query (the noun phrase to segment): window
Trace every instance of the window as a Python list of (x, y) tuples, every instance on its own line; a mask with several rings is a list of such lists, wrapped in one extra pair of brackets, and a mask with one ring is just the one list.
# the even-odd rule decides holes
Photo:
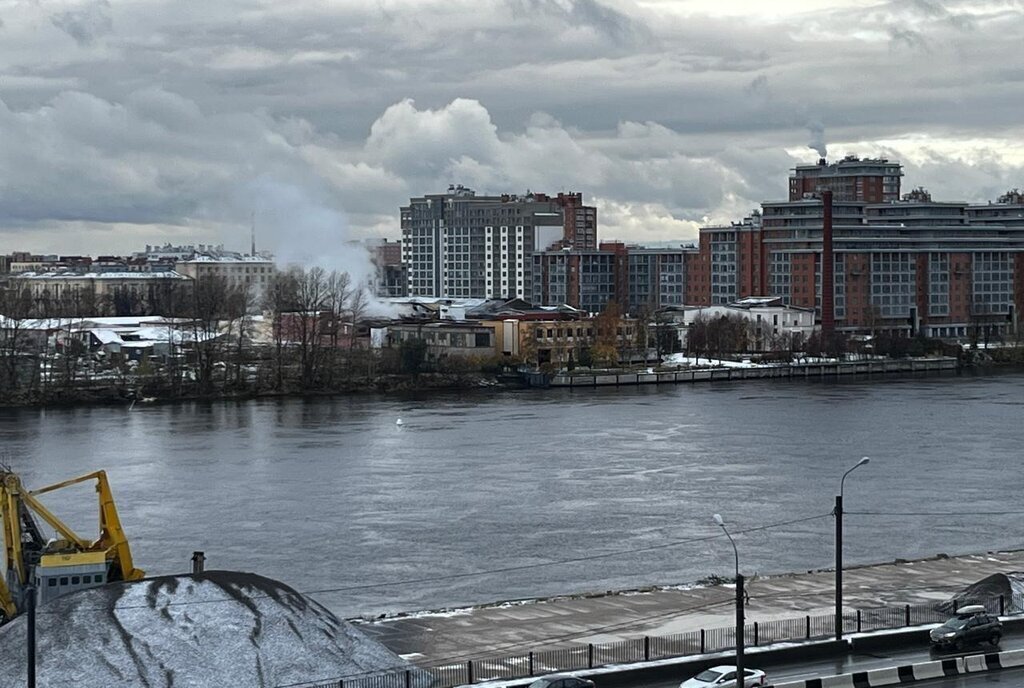
[(55, 587), (57, 584), (57, 579), (55, 578), (50, 578), (48, 581), (48, 586), (51, 587)]
[(79, 585), (81, 581), (79, 576), (74, 576), (72, 577), (71, 578), (71, 584), (74, 585)]
[(60, 586), (64, 586), (68, 585), (68, 577), (61, 577), (60, 580)]

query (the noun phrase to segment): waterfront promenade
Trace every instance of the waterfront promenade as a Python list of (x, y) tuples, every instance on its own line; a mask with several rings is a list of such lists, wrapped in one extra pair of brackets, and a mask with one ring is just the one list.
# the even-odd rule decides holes
[[(581, 643), (606, 643), (646, 636), (661, 636), (706, 628), (727, 627), (734, 621), (734, 589), (729, 586), (678, 588), (585, 595), (526, 602), (510, 602), (477, 608), (418, 614), (378, 621), (359, 623), (361, 629), (397, 652), (424, 666), (453, 658), (511, 654)], [(931, 559), (844, 568), (844, 596), (847, 609), (903, 605), (924, 605), (948, 600), (953, 594), (991, 574), (1024, 570), (1024, 550)], [(748, 623), (833, 613), (834, 607), (834, 571), (826, 570), (754, 579), (748, 583), (750, 598), (746, 613)]]

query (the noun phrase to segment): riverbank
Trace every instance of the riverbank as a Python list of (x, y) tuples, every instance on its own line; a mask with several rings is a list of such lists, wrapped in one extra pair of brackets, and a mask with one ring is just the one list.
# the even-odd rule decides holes
[(518, 389), (523, 386), (517, 377), (471, 373), (455, 376), (437, 373), (426, 373), (416, 376), (389, 375), (370, 379), (353, 380), (332, 389), (300, 390), (296, 389), (236, 390), (219, 390), (206, 394), (196, 392), (172, 393), (167, 386), (150, 384), (134, 385), (101, 385), (68, 389), (55, 389), (46, 393), (34, 393), (0, 400), (0, 408), (34, 408), (88, 406), (116, 406), (138, 404), (161, 404), (202, 401), (242, 401), (258, 399), (310, 399), (379, 394), (401, 394), (432, 391), (455, 391), (479, 389)]
[[(127, 376), (116, 381), (79, 381), (69, 388), (56, 386), (42, 391), (34, 390), (0, 399), (0, 408), (32, 408), (119, 405), (229, 400), (327, 398), (373, 394), (404, 394), (437, 391), (463, 391), (477, 389), (517, 390), (526, 387), (584, 387), (776, 378), (822, 378), (843, 375), (875, 376), (908, 373), (952, 373), (963, 367), (958, 359), (947, 357), (913, 359), (840, 361), (827, 360), (782, 364), (755, 365), (731, 361), (707, 360), (701, 363), (672, 368), (603, 370), (578, 370), (571, 373), (546, 374), (537, 372), (501, 373), (475, 371), (427, 372), (414, 375), (393, 374), (351, 378), (329, 389), (264, 388), (260, 389), (245, 386), (200, 393), (191, 385), (179, 385), (177, 390), (164, 379)], [(980, 370), (1021, 367), (1015, 360), (989, 360), (976, 360), (968, 367)]]
[[(483, 658), (494, 655), (510, 655), (587, 643), (611, 643), (650, 636), (668, 636), (706, 629), (728, 628), (734, 620), (732, 602), (735, 598), (733, 586), (696, 584), (592, 593), (544, 599), (516, 600), (474, 607), (412, 613), (379, 620), (355, 619), (361, 630), (424, 667), (454, 657)], [(1024, 570), (1024, 550), (949, 557), (945, 555), (844, 568), (844, 600), (846, 610), (938, 604), (989, 575)], [(827, 615), (834, 612), (834, 570), (825, 570), (748, 578), (747, 624), (802, 618), (806, 615)]]

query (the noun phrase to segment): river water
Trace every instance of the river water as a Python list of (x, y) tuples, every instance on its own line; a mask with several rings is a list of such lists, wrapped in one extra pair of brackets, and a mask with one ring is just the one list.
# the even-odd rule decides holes
[[(284, 581), (347, 617), (567, 593), (681, 583), (733, 571), (733, 551), (711, 519), (717, 511), (736, 532), (742, 568), (749, 575), (824, 568), (833, 563), (833, 502), (842, 472), (866, 454), (872, 461), (846, 479), (846, 510), (876, 513), (846, 516), (845, 556), (849, 564), (1021, 547), (1024, 373), (993, 376), (942, 376), (833, 381), (756, 381), (613, 389), (464, 393), (415, 398), (360, 397), (328, 400), (277, 400), (43, 410), (0, 410), (0, 455), (31, 487), (106, 468), (137, 565), (153, 575), (188, 571), (192, 550), (205, 550), (208, 567), (252, 571)], [(89, 489), (76, 488), (46, 503), (84, 532), (95, 532), (94, 499)], [(812, 521), (748, 530), (817, 515)]]

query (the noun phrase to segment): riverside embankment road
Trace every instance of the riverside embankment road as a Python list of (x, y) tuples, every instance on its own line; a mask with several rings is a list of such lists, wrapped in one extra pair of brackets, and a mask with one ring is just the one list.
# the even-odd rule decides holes
[[(425, 665), (457, 657), (518, 654), (574, 643), (601, 643), (730, 626), (734, 618), (734, 589), (717, 585), (710, 587), (595, 597), (558, 599), (539, 603), (504, 605), (360, 624), (360, 628), (395, 651)], [(848, 609), (938, 603), (992, 573), (1024, 570), (1024, 550), (851, 568), (844, 572), (845, 603)], [(746, 611), (747, 623), (833, 613), (834, 572), (824, 571), (760, 579), (750, 583), (750, 601)]]

